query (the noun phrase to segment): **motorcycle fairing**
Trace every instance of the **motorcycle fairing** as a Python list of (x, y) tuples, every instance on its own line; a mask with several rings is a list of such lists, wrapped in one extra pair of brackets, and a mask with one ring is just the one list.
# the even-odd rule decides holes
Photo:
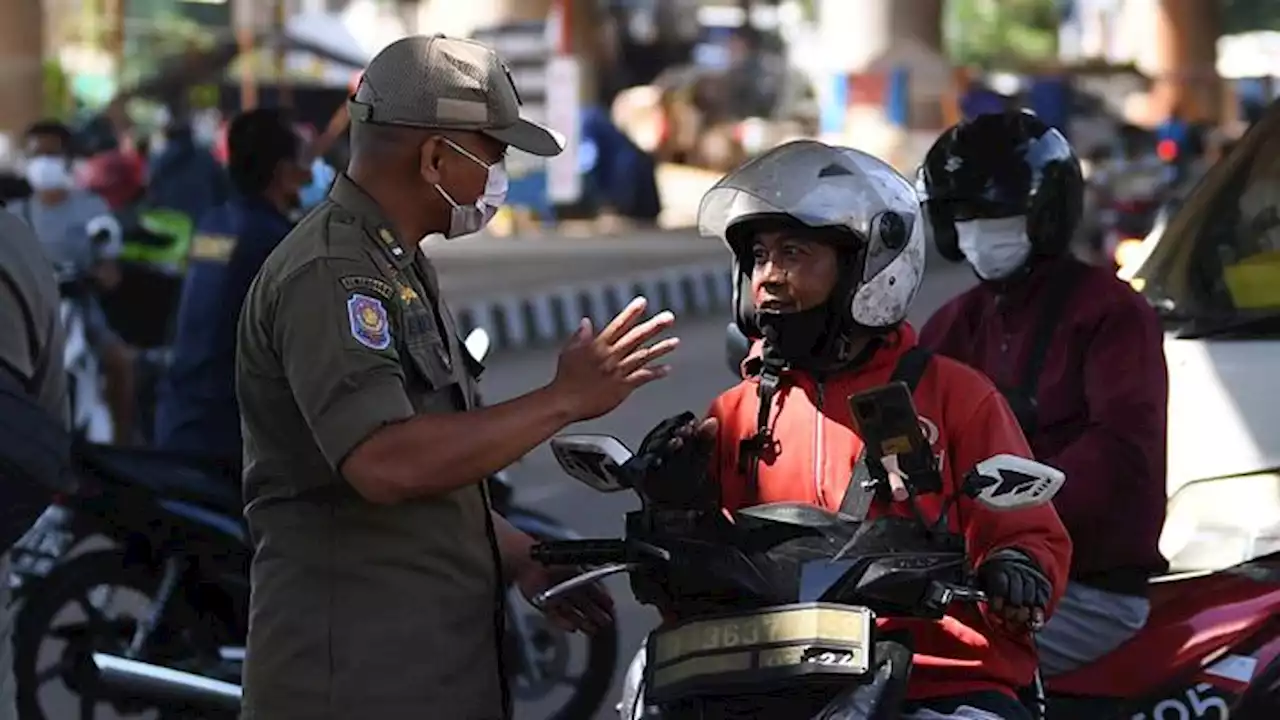
[(1272, 554), (1216, 573), (1155, 581), (1151, 585), (1151, 612), (1146, 626), (1127, 642), (1098, 661), (1081, 669), (1048, 679), (1047, 688), (1051, 694), (1090, 697), (1107, 697), (1128, 700), (1153, 697), (1167, 688), (1193, 687), (1202, 678), (1216, 684), (1223, 680), (1221, 671), (1208, 673), (1235, 648), (1242, 647), (1269, 627), (1273, 638), (1280, 630), (1275, 618), (1280, 617), (1280, 554)]

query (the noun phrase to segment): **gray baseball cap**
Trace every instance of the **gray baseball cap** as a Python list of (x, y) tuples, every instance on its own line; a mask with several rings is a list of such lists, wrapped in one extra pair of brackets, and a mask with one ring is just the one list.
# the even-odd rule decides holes
[(550, 157), (563, 152), (565, 141), (561, 134), (520, 116), (521, 100), (507, 67), (494, 50), (480, 42), (438, 35), (405, 37), (387, 46), (373, 58), (363, 73), (348, 106), (353, 122), (481, 132), (506, 144), (537, 156)]

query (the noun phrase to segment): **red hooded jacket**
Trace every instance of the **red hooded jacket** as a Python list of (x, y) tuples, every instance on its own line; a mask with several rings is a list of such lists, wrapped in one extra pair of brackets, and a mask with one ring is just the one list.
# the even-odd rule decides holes
[[(856, 393), (887, 383), (902, 354), (916, 344), (914, 331), (904, 323), (864, 366), (816, 382), (809, 374), (785, 372), (770, 415), (778, 450), (775, 457), (758, 465), (758, 497), (746, 497), (746, 477), (738, 470), (739, 443), (757, 432), (758, 380), (751, 377), (715, 399), (709, 414), (720, 422), (713, 467), (726, 510), (773, 502), (807, 502), (837, 511), (851, 479), (854, 463), (864, 444), (855, 432), (847, 398)], [(1011, 411), (996, 388), (978, 372), (945, 357), (934, 356), (913, 396), (935, 452), (940, 455), (944, 494), (922, 496), (919, 501), (927, 518), (938, 517), (944, 496), (957, 495), (964, 476), (980, 461), (1001, 453), (1030, 457), (1030, 451)], [(1015, 635), (990, 622), (977, 607), (956, 606), (940, 621), (880, 619), (881, 629), (908, 629), (914, 637), (916, 656), (907, 696), (914, 700), (992, 690), (1011, 694), (1031, 682), (1037, 663), (1035, 651), (1027, 635)], [(950, 512), (949, 526), (964, 535), (974, 568), (994, 551), (1013, 547), (1032, 557), (1053, 584), (1052, 606), (1064, 591), (1072, 544), (1055, 511), (1049, 505), (1015, 512), (992, 512), (962, 495)], [(910, 517), (909, 507), (901, 503), (890, 504), (875, 502), (868, 517), (888, 514)]]

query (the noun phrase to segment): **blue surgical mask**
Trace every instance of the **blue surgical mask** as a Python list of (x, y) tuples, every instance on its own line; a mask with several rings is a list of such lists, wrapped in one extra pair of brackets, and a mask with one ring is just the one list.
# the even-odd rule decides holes
[(299, 192), (300, 207), (301, 211), (308, 211), (322, 202), (325, 198), (336, 177), (336, 170), (322, 159), (318, 158), (313, 161), (311, 168), (312, 178), (310, 183)]

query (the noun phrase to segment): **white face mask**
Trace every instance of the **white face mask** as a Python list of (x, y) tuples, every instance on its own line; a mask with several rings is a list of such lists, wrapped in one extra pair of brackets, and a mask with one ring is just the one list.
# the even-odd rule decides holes
[(34, 191), (39, 192), (55, 190), (67, 190), (72, 188), (74, 184), (72, 175), (64, 158), (53, 156), (38, 156), (32, 158), (26, 163), (25, 174), (26, 179)]
[(1031, 254), (1032, 246), (1027, 233), (1027, 223), (1025, 215), (1006, 218), (960, 221), (955, 223), (959, 249), (981, 279), (988, 280), (1000, 280), (1008, 277), (1025, 264)]
[(473, 205), (459, 205), (441, 186), (435, 185), (436, 189), (452, 207), (449, 230), (445, 233), (445, 238), (454, 238), (475, 233), (485, 227), (492, 219), (505, 202), (509, 186), (509, 180), (505, 166), (505, 159), (489, 165), (464, 148), (444, 138), (446, 143), (456, 151), (486, 169), (487, 175), (485, 186), (481, 196)]

